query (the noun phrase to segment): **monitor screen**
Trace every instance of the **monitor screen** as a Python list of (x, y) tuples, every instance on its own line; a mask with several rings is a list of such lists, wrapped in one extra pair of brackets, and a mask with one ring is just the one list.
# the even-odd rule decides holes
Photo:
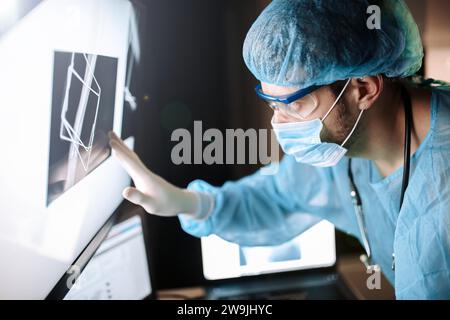
[(112, 227), (108, 235), (72, 286), (64, 299), (67, 300), (138, 300), (143, 299), (150, 295), (152, 291), (141, 219), (139, 216), (135, 216)]
[[(0, 298), (44, 299), (72, 263), (122, 201), (121, 191), (130, 183), (130, 178), (111, 154), (106, 134), (113, 129), (120, 136), (124, 127), (123, 119), (126, 112), (133, 112), (137, 108), (133, 90), (133, 71), (140, 60), (139, 20), (141, 15), (134, 2), (126, 0), (42, 0), (0, 35), (0, 132), (3, 150), (0, 160), (0, 267)], [(134, 137), (121, 135), (127, 144), (133, 149)], [(8, 11), (23, 1), (9, 1)]]
[(206, 279), (211, 280), (215, 280), (247, 276), (315, 268), (334, 266), (336, 260), (335, 237), (334, 226), (330, 223), (326, 221), (321, 221), (295, 238), (283, 244), (275, 246), (249, 247), (240, 246), (226, 241), (216, 236), (210, 236), (201, 238), (203, 265), (203, 272)]

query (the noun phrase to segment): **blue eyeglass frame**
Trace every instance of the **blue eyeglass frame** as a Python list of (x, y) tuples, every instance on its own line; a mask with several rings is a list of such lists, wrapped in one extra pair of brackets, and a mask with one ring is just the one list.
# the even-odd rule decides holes
[(282, 96), (274, 96), (268, 95), (262, 92), (262, 88), (261, 84), (258, 84), (255, 88), (256, 93), (261, 99), (272, 102), (277, 102), (285, 104), (289, 104), (306, 96), (312, 92), (320, 88), (322, 86), (313, 86), (315, 85), (305, 88), (301, 89), (291, 94), (286, 95)]

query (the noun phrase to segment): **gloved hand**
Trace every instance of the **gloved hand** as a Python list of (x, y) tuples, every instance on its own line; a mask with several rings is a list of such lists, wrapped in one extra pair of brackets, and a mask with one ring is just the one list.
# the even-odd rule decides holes
[(202, 205), (201, 196), (199, 193), (176, 187), (152, 172), (144, 165), (135, 152), (128, 148), (124, 142), (113, 132), (109, 132), (110, 141), (110, 145), (120, 163), (131, 177), (135, 184), (136, 188), (128, 187), (123, 191), (123, 197), (133, 203), (141, 206), (149, 213), (166, 217), (175, 216), (180, 213), (188, 214), (194, 218), (199, 216), (202, 211)]

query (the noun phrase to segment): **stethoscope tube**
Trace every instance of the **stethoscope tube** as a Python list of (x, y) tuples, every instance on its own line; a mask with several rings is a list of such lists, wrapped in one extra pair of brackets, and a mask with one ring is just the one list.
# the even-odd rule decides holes
[[(361, 198), (354, 180), (352, 169), (352, 160), (350, 157), (348, 164), (348, 174), (350, 185), (350, 194), (353, 204), (358, 226), (362, 239), (363, 245), (367, 255), (361, 255), (361, 261), (363, 262), (367, 269), (380, 270), (378, 265), (371, 264), (372, 254), (366, 228), (363, 211)], [(401, 91), (405, 115), (405, 125), (404, 148), (404, 166), (400, 199), (399, 207), (399, 211), (401, 210), (403, 203), (405, 194), (409, 183), (410, 171), (411, 143), (411, 135), (413, 120), (411, 98), (406, 88), (402, 84)], [(393, 260), (392, 269), (395, 270), (395, 255), (393, 252), (392, 256)]]
[(402, 182), (399, 210), (400, 211), (402, 207), (405, 194), (409, 183), (410, 171), (411, 146), (411, 133), (412, 129), (413, 121), (412, 107), (411, 98), (406, 88), (402, 85), (401, 89), (402, 91), (402, 95), (404, 103), (405, 115), (405, 126), (404, 149), (404, 166)]

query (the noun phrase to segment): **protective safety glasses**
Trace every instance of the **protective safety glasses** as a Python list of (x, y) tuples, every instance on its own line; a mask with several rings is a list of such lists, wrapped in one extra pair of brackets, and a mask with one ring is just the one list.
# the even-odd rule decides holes
[(265, 101), (272, 110), (276, 111), (280, 111), (288, 115), (299, 119), (304, 120), (316, 110), (318, 106), (318, 102), (314, 95), (310, 94), (322, 86), (311, 86), (307, 88), (301, 89), (291, 94), (283, 96), (274, 96), (268, 95), (262, 92), (262, 88), (260, 84), (258, 84), (255, 89), (256, 93), (261, 99)]

